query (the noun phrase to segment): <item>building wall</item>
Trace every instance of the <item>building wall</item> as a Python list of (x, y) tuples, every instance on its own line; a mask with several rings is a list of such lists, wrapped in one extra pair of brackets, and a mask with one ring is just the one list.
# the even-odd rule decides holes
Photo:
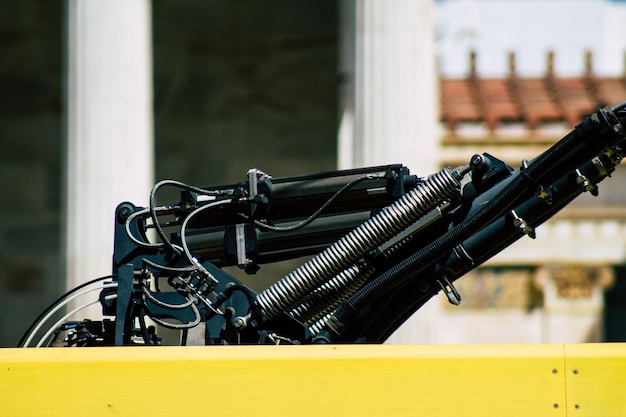
[(335, 150), (337, 101), (337, 5), (332, 1), (296, 3), (282, 0), (268, 4), (247, 0), (234, 3), (222, 0), (202, 1), (154, 1), (153, 9), (155, 92), (156, 178), (172, 177), (196, 184), (219, 183), (244, 179), (248, 169), (256, 167), (276, 177), (311, 172), (322, 169), (334, 169), (336, 156)]
[[(336, 169), (336, 152), (338, 68), (338, 7), (335, 1), (297, 2), (282, 0), (269, 3), (247, 0), (234, 3), (226, 0), (198, 1), (194, 0), (153, 2), (156, 180), (172, 178), (196, 185), (222, 184), (245, 180), (248, 169), (257, 168), (275, 177), (312, 173)], [(229, 271), (258, 290), (287, 274), (295, 265), (290, 262), (263, 266), (256, 276), (245, 276), (236, 267)], [(164, 194), (173, 203), (177, 196)]]
[(62, 142), (62, 54), (63, 10), (62, 1), (28, 1), (24, 2), (2, 1), (0, 9), (0, 88), (3, 98), (0, 103), (0, 313), (0, 346), (14, 346), (28, 325), (46, 305), (60, 295), (64, 285), (61, 263), (61, 165), (63, 149)]
[[(332, 0), (299, 3), (283, 0), (270, 2), (211, 0), (161, 0), (153, 2), (156, 179), (173, 178), (197, 185), (214, 184), (242, 180), (248, 168), (257, 167), (276, 177), (335, 169), (336, 156), (338, 65), (337, 61), (338, 7)], [(13, 346), (35, 316), (64, 290), (62, 238), (62, 178), (64, 154), (63, 77), (64, 0), (14, 2), (4, 0), (0, 17), (0, 89), (5, 97), (0, 103), (0, 312), (0, 346)], [(440, 321), (433, 325), (432, 340), (459, 343), (474, 341), (550, 341), (536, 331), (561, 324), (559, 316), (547, 317), (543, 292), (549, 287), (537, 285), (536, 271), (517, 267), (515, 278), (497, 269), (478, 272), (474, 279), (460, 280), (461, 292), (468, 295), (461, 309), (449, 309), (442, 297), (434, 301), (456, 331)], [(623, 339), (623, 327), (613, 319), (610, 312), (620, 310), (624, 271), (618, 270), (614, 292), (604, 313), (609, 339)], [(290, 265), (264, 266), (262, 276), (250, 279), (251, 285), (260, 288), (289, 270)], [(173, 201), (178, 196), (164, 194), (164, 201)], [(506, 318), (504, 324), (494, 325), (494, 318)], [(550, 299), (560, 309), (560, 298)]]
[[(624, 194), (621, 187), (624, 171), (622, 166), (608, 179), (600, 184), (599, 198), (584, 194), (553, 219), (538, 228), (536, 240), (522, 239), (487, 263), (484, 268), (472, 272), (457, 283), (464, 300), (459, 308), (450, 308), (444, 300), (439, 300), (440, 328), (455, 330), (446, 332), (433, 331), (433, 339), (451, 343), (554, 342), (585, 342), (607, 340), (624, 340), (626, 332), (623, 322), (624, 312), (617, 301), (623, 293), (624, 233)], [(617, 23), (626, 11), (623, 2), (600, 0), (567, 1), (555, 0), (542, 2), (485, 0), (437, 0), (438, 24), (437, 32), (440, 74), (447, 79), (474, 76), (478, 78), (506, 78), (511, 72), (509, 52), (515, 53), (515, 73), (517, 77), (540, 77), (548, 73), (550, 67), (557, 77), (582, 77), (589, 70), (598, 77), (623, 77), (625, 44), (621, 26)], [(441, 153), (445, 162), (458, 161), (472, 153), (487, 151), (517, 168), (522, 159), (530, 159), (570, 131), (563, 125), (562, 131), (548, 133), (548, 143), (539, 144), (530, 139), (528, 128), (520, 130), (515, 145), (513, 131), (467, 132), (479, 140), (458, 147), (443, 136)], [(588, 67), (585, 51), (591, 51), (593, 64)], [(548, 66), (548, 51), (553, 52), (554, 61)], [(469, 60), (470, 51), (475, 52), (476, 60)], [(532, 31), (522, 30), (532, 26)]]
[[(331, 0), (311, 3), (202, 0), (162, 0), (153, 2), (153, 30), (156, 179), (171, 178), (197, 185), (215, 184), (243, 180), (248, 169), (256, 167), (276, 177), (335, 169), (337, 62), (337, 5)], [(0, 89), (3, 93), (0, 110), (0, 307), (0, 346), (14, 346), (33, 319), (64, 291), (62, 228), (64, 125), (63, 99), (65, 2), (61, 0), (19, 2), (3, 1), (0, 16)], [(163, 194), (164, 201), (174, 202), (178, 196)], [(271, 275), (281, 274), (284, 267), (278, 267)]]

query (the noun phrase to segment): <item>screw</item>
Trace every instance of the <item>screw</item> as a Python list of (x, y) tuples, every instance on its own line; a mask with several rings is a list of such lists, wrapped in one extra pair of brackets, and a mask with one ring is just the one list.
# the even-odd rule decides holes
[(555, 367), (553, 370), (552, 368), (552, 373), (555, 374), (559, 373), (558, 372), (558, 371)]
[(574, 375), (578, 375), (579, 373), (580, 372), (576, 369), (575, 368), (572, 372)]
[(558, 409), (559, 408), (559, 404), (558, 403), (554, 403), (553, 406), (554, 409)]

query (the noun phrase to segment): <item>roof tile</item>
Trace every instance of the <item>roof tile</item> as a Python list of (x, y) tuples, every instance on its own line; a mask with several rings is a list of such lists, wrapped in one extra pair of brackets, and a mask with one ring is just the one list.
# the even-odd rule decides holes
[[(440, 78), (440, 94), (441, 118), (451, 132), (455, 131), (459, 123), (466, 122), (478, 123), (483, 122), (492, 132), (501, 124), (512, 122), (521, 122), (531, 131), (536, 129), (543, 123), (562, 122), (572, 127), (588, 114), (605, 105), (614, 105), (626, 100), (626, 77), (597, 77), (591, 71), (590, 53), (588, 54), (587, 71), (579, 77), (560, 77), (554, 73), (552, 64), (553, 54), (549, 54), (547, 75), (543, 77), (519, 77), (514, 72), (514, 57), (510, 57), (511, 69), (508, 76), (497, 78), (479, 76), (473, 65), (470, 75), (465, 78)], [(475, 54), (471, 54), (471, 62), (475, 64)]]

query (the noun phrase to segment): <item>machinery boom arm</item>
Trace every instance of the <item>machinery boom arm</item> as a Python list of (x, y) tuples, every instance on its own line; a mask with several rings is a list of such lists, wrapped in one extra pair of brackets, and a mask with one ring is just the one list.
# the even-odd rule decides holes
[[(148, 207), (137, 207), (128, 201), (117, 206), (112, 277), (97, 282), (104, 320), (59, 321), (42, 335), (42, 320), (51, 320), (68, 298), (63, 296), (27, 331), (20, 344), (87, 346), (98, 345), (160, 344), (155, 327), (145, 324), (148, 318), (161, 326), (180, 330), (183, 344), (190, 329), (200, 329), (204, 344), (313, 343), (381, 343), (411, 315), (441, 290), (453, 305), (462, 301), (453, 282), (524, 236), (534, 237), (535, 229), (584, 192), (597, 193), (597, 184), (610, 175), (621, 161), (625, 135), (622, 121), (626, 119), (624, 103), (612, 108), (602, 108), (581, 122), (574, 130), (543, 153), (515, 169), (488, 153), (473, 155), (465, 166), (443, 169), (425, 178), (411, 174), (407, 166), (391, 165), (276, 179), (257, 169), (251, 169), (240, 184), (198, 187), (167, 180), (154, 185)], [(300, 266), (258, 293), (225, 270), (234, 265), (253, 275), (267, 263), (304, 258)], [(165, 186), (180, 188), (181, 201), (157, 206), (156, 193)]]

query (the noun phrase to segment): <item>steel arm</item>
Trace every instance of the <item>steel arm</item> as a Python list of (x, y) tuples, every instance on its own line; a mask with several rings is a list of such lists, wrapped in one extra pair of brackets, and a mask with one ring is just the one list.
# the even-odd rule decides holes
[[(425, 178), (416, 177), (400, 164), (276, 179), (256, 169), (249, 170), (246, 180), (236, 184), (198, 187), (168, 180), (157, 183), (151, 193), (149, 207), (138, 207), (126, 201), (116, 209), (112, 279), (99, 294), (104, 316), (114, 318), (114, 336), (110, 325), (71, 327), (68, 344), (108, 344), (159, 343), (142, 319), (149, 318), (161, 325), (186, 332), (201, 327), (205, 344), (290, 343), (380, 343), (435, 294), (442, 290), (453, 304), (461, 301), (452, 283), (523, 236), (528, 235), (583, 192), (596, 192), (597, 184), (607, 177), (622, 160), (624, 105), (614, 107), (600, 109), (544, 153), (514, 169), (490, 154), (474, 155), (465, 166), (444, 169)], [(307, 257), (303, 264), (264, 290), (257, 293), (225, 271), (225, 267), (238, 266), (251, 275), (267, 263), (293, 259)], [(180, 201), (157, 205), (158, 192), (166, 186), (180, 189)]]

